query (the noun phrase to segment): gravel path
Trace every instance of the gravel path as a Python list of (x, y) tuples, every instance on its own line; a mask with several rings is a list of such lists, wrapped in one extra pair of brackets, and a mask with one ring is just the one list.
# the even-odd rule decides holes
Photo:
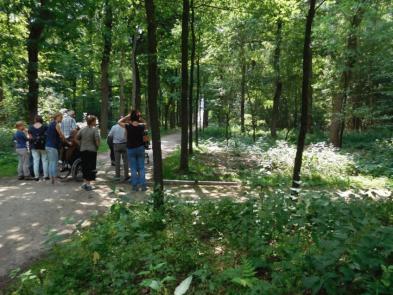
[[(90, 192), (86, 192), (80, 189), (80, 183), (69, 181), (53, 185), (47, 182), (19, 181), (13, 178), (0, 178), (0, 287), (9, 280), (8, 273), (18, 267), (22, 269), (44, 254), (50, 246), (50, 242), (58, 235), (67, 235), (73, 232), (76, 224), (87, 225), (90, 216), (104, 212), (114, 201), (108, 181), (114, 177), (114, 169), (110, 165), (107, 154), (99, 154), (98, 161), (99, 172), (97, 176), (96, 189)], [(180, 142), (180, 134), (176, 133), (162, 137), (162, 148), (164, 157), (176, 148)], [(132, 196), (137, 200), (145, 199), (146, 193), (140, 192)], [(148, 166), (147, 178), (151, 178), (151, 165)], [(123, 191), (129, 190), (129, 185), (122, 185)], [(152, 159), (151, 150), (149, 159)]]

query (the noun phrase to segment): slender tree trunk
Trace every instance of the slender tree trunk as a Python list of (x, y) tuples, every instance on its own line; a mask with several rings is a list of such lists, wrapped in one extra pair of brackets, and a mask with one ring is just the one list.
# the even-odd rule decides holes
[(132, 47), (131, 59), (132, 71), (132, 108), (138, 110), (140, 110), (141, 103), (140, 82), (140, 78), (139, 69), (137, 61), (137, 53), (139, 42), (139, 38), (138, 32), (135, 32), (133, 36)]
[(39, 46), (44, 28), (45, 21), (49, 18), (48, 12), (46, 6), (47, 0), (40, 0), (40, 5), (38, 9), (33, 9), (32, 14), (29, 19), (28, 28), (29, 33), (27, 41), (27, 50), (28, 56), (27, 73), (28, 87), (27, 102), (28, 118), (30, 123), (33, 123), (35, 115), (37, 115), (38, 111), (38, 104), (39, 88), (38, 77), (39, 55)]
[(199, 144), (199, 115), (200, 95), (200, 57), (198, 53), (197, 62), (196, 60), (197, 72), (197, 85), (196, 94), (195, 113), (195, 141), (197, 147)]
[(77, 105), (77, 78), (75, 75), (72, 80), (72, 109), (75, 110)]
[(242, 64), (241, 67), (241, 97), (240, 106), (241, 126), (241, 133), (244, 133), (245, 131), (245, 103), (246, 83), (246, 64), (244, 54), (243, 52), (241, 59)]
[(181, 47), (182, 59), (181, 63), (182, 65), (182, 74), (181, 97), (181, 125), (182, 129), (181, 136), (181, 144), (180, 167), (181, 171), (187, 172), (189, 168), (188, 157), (188, 105), (188, 53), (189, 19), (189, 11), (190, 9), (189, 0), (183, 0), (182, 30), (182, 43)]
[(368, 0), (363, 0), (354, 16), (352, 17), (351, 24), (351, 28), (347, 40), (347, 59), (345, 63), (345, 69), (342, 74), (341, 79), (341, 85), (342, 93), (335, 95), (332, 100), (332, 114), (330, 130), (330, 140), (335, 147), (342, 147), (342, 140), (345, 127), (345, 115), (348, 98), (350, 94), (352, 81), (353, 71), (357, 58), (358, 39), (357, 30), (361, 24), (364, 12), (364, 10), (361, 4)]
[(120, 65), (119, 74), (120, 91), (119, 96), (120, 96), (119, 107), (119, 112), (120, 116), (124, 116), (126, 111), (126, 100), (124, 88), (125, 88), (125, 82), (123, 73), (124, 61), (124, 50), (122, 50), (121, 53)]
[(191, 0), (191, 20), (190, 24), (191, 30), (191, 53), (190, 70), (190, 74), (189, 97), (189, 139), (188, 137), (189, 143), (189, 155), (193, 154), (193, 111), (194, 113), (193, 106), (193, 99), (194, 77), (194, 73), (195, 57), (196, 49), (195, 24), (195, 17), (194, 4), (194, 0)]
[(3, 87), (3, 80), (1, 74), (0, 77), (0, 104), (5, 98)]
[(153, 176), (155, 196), (154, 197), (154, 207), (157, 209), (161, 209), (164, 203), (163, 187), (163, 176), (162, 159), (161, 142), (159, 125), (158, 110), (157, 106), (158, 98), (158, 90), (159, 80), (157, 58), (157, 43), (156, 34), (157, 26), (155, 16), (155, 11), (154, 0), (145, 0), (145, 4), (148, 32), (148, 103), (150, 119), (150, 125), (152, 136), (153, 160)]
[[(303, 56), (303, 72), (302, 95), (301, 123), (298, 140), (296, 156), (294, 165), (293, 176), (293, 180), (292, 187), (296, 189), (300, 187), (300, 176), (302, 164), (302, 160), (306, 136), (307, 130), (307, 124), (309, 103), (310, 89), (312, 73), (312, 51), (311, 46), (312, 32), (312, 28), (315, 12), (316, 0), (309, 0), (309, 9), (306, 24), (304, 45)], [(297, 190), (293, 191), (297, 193)]]
[(104, 42), (102, 58), (101, 63), (101, 111), (100, 124), (101, 134), (105, 137), (108, 133), (108, 121), (109, 99), (110, 90), (109, 87), (109, 72), (110, 58), (112, 47), (112, 25), (113, 19), (112, 8), (109, 2), (109, 0), (105, 0), (104, 26), (104, 31), (103, 36)]
[(273, 105), (271, 121), (271, 136), (276, 139), (277, 136), (277, 124), (279, 113), (279, 109), (280, 101), (282, 90), (282, 85), (280, 69), (281, 46), (282, 36), (282, 31), (283, 23), (280, 18), (277, 22), (276, 42), (276, 46), (274, 54), (274, 66), (276, 78), (275, 79), (275, 92), (273, 101)]

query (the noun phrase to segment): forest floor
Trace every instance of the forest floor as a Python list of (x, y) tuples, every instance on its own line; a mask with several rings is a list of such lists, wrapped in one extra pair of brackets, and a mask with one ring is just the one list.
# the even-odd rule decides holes
[[(125, 196), (130, 196), (130, 186), (125, 182), (113, 182), (114, 168), (110, 166), (107, 153), (99, 153), (98, 162), (99, 171), (97, 176), (96, 189), (90, 192), (82, 190), (79, 183), (70, 180), (62, 182), (54, 186), (47, 182), (19, 181), (14, 178), (0, 178), (0, 288), (8, 279), (7, 274), (14, 270), (23, 269), (42, 256), (56, 242), (71, 234), (78, 227), (83, 227), (89, 225), (89, 218), (100, 213), (105, 213), (118, 197)], [(168, 186), (168, 193), (175, 195), (187, 195), (189, 199), (210, 198), (217, 198), (230, 195), (236, 197), (241, 194), (241, 187), (227, 187), (188, 185)], [(162, 138), (162, 149), (164, 158), (175, 151), (180, 143), (180, 133), (168, 134)], [(134, 201), (144, 201), (149, 194), (149, 190), (147, 193), (140, 192), (132, 194), (127, 200)], [(147, 167), (147, 179), (151, 179), (151, 172), (152, 168), (150, 163)], [(152, 160), (151, 149), (149, 155)]]

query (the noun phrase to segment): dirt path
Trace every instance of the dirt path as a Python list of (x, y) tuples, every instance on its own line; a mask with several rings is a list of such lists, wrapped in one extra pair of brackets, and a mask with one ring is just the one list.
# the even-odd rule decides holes
[[(49, 182), (19, 181), (13, 178), (6, 178), (0, 179), (0, 287), (8, 279), (7, 275), (11, 270), (28, 265), (36, 258), (41, 256), (49, 248), (51, 239), (56, 235), (66, 235), (72, 233), (77, 223), (86, 223), (92, 215), (105, 212), (114, 201), (108, 181), (114, 177), (114, 169), (110, 165), (107, 154), (99, 154), (98, 161), (99, 172), (97, 178), (97, 189), (88, 193), (80, 189), (80, 183), (69, 181), (53, 186)], [(163, 157), (174, 150), (180, 142), (180, 134), (176, 133), (162, 137)], [(146, 193), (133, 194), (135, 201), (145, 199)], [(128, 192), (130, 187), (126, 184), (122, 184), (123, 191)], [(151, 165), (147, 166), (147, 177), (150, 178)], [(150, 150), (150, 160), (152, 155)]]

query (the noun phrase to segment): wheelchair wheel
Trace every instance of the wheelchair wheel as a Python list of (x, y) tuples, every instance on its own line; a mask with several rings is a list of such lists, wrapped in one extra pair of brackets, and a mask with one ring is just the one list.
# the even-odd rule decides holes
[(74, 180), (79, 182), (83, 181), (82, 164), (81, 159), (79, 158), (74, 161), (74, 162), (71, 169), (72, 176)]
[(61, 179), (65, 179), (70, 175), (71, 171), (71, 165), (66, 161), (59, 161), (57, 165), (58, 175), (59, 178)]

